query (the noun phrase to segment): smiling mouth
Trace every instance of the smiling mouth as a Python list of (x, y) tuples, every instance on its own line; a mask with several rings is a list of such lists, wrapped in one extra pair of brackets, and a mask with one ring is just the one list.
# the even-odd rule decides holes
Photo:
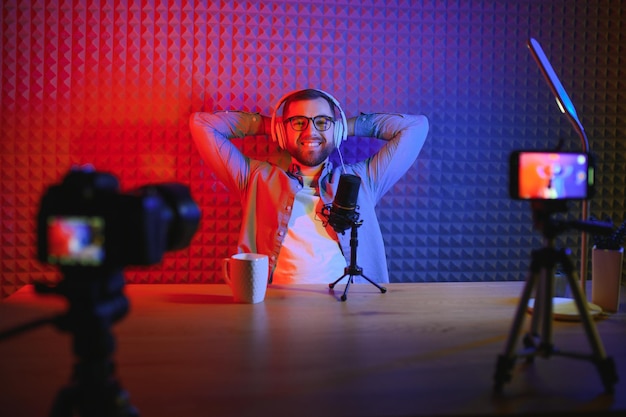
[(318, 141), (302, 141), (301, 144), (303, 147), (308, 148), (314, 148), (321, 147), (322, 143)]

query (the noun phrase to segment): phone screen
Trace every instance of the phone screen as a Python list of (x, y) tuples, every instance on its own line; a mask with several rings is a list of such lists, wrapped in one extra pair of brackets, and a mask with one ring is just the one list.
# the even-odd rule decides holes
[(536, 152), (515, 152), (513, 161), (512, 174), (514, 183), (512, 193), (517, 199), (540, 200), (578, 199), (584, 199), (588, 197), (590, 187), (593, 183), (593, 170), (589, 162), (589, 155), (582, 153)]

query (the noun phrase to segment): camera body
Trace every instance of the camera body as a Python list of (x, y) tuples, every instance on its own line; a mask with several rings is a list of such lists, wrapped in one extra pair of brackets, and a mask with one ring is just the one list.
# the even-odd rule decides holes
[(42, 198), (38, 216), (37, 235), (37, 254), (40, 261), (66, 269), (89, 268), (119, 268), (128, 265), (149, 265), (161, 262), (164, 252), (186, 247), (197, 230), (200, 217), (200, 210), (191, 197), (188, 189), (180, 184), (172, 183), (144, 186), (128, 193), (120, 193), (118, 178), (108, 173), (80, 170), (71, 170), (59, 185), (50, 186)]
[(582, 200), (591, 198), (594, 194), (595, 178), (595, 167), (593, 158), (588, 152), (527, 151), (515, 151), (510, 154), (509, 167), (510, 171), (509, 178), (509, 192), (511, 198), (519, 200)]

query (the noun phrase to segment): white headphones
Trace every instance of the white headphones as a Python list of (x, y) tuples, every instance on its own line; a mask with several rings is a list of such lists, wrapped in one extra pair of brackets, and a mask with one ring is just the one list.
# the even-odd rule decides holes
[[(277, 116), (281, 107), (288, 98), (295, 94), (306, 90), (296, 90), (285, 95), (279, 100), (274, 109), (271, 119), (271, 135), (274, 141), (278, 142), (281, 149), (285, 149), (285, 141), (286, 135), (282, 117)], [(311, 89), (322, 94), (326, 98), (331, 101), (340, 114), (341, 119), (341, 123), (334, 122), (334, 135), (335, 145), (338, 149), (341, 143), (341, 142), (347, 139), (347, 120), (344, 112), (336, 99), (331, 95), (319, 89)]]

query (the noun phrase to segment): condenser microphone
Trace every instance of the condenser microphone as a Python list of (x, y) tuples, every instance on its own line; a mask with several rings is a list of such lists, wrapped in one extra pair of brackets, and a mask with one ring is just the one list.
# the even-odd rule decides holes
[(358, 221), (359, 213), (356, 211), (357, 207), (357, 199), (361, 181), (360, 177), (350, 174), (342, 174), (340, 177), (336, 195), (334, 201), (327, 210), (328, 218), (328, 222), (337, 233), (342, 233), (347, 229), (353, 226), (354, 222)]

